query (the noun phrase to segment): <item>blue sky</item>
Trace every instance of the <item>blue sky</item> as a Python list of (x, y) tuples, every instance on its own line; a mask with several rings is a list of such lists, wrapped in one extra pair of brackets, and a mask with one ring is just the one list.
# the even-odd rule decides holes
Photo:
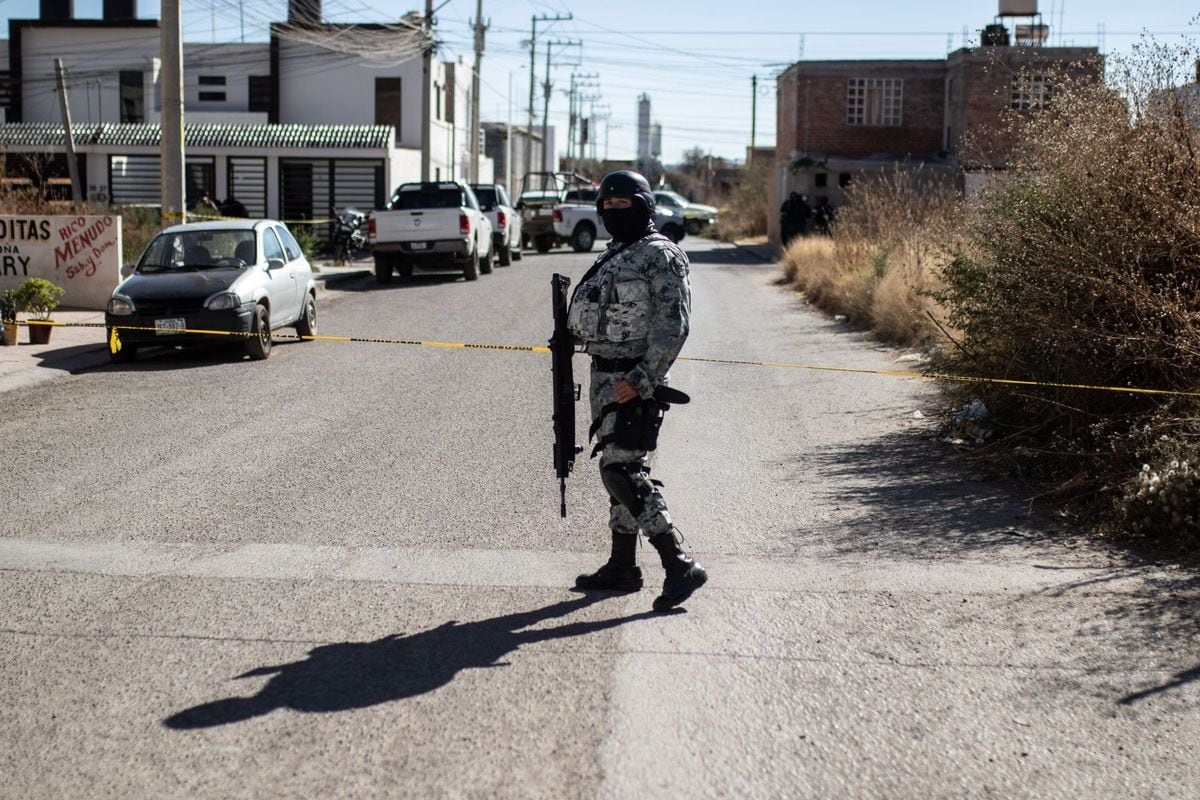
[[(648, 0), (484, 0), (484, 18), (492, 20), (483, 65), (483, 118), (502, 121), (508, 117), (510, 80), (514, 120), (525, 119), (529, 82), (528, 50), (523, 47), (533, 15), (575, 15), (573, 20), (550, 25), (548, 37), (583, 40), (582, 48), (562, 49), (562, 60), (579, 62), (575, 70), (599, 73), (599, 104), (610, 108), (609, 156), (631, 157), (636, 146), (636, 99), (643, 91), (651, 96), (653, 115), (664, 127), (664, 160), (674, 162), (688, 147), (699, 146), (714, 154), (741, 158), (751, 134), (751, 76), (760, 76), (756, 142), (763, 146), (774, 141), (774, 74), (796, 59), (881, 58), (939, 58), (976, 38), (978, 29), (992, 21), (998, 6), (996, 0), (917, 0), (907, 4), (881, 0), (805, 3), (794, 0), (675, 0), (667, 2)], [(1188, 30), (1198, 33), (1196, 4), (1172, 0), (1136, 3), (1125, 0), (1042, 0), (1039, 4), (1055, 44), (1099, 46), (1109, 55), (1128, 50), (1143, 32), (1150, 31), (1162, 42), (1180, 41)], [(237, 41), (243, 32), (238, 9), (243, 9), (247, 41), (264, 41), (267, 21), (286, 18), (286, 0), (182, 0), (186, 42)], [(444, 57), (472, 59), (470, 20), (475, 15), (476, 0), (448, 0), (437, 13)], [(422, 0), (324, 0), (325, 18), (334, 21), (383, 21), (424, 6)], [(565, 126), (567, 107), (565, 92), (573, 68), (565, 63), (555, 66), (551, 124)], [(37, 16), (37, 0), (0, 0), (0, 12), (9, 17), (28, 18)], [(77, 17), (100, 17), (101, 0), (75, 0)], [(159, 3), (139, 0), (139, 16), (158, 16)], [(544, 76), (545, 44), (537, 51), (538, 82)]]

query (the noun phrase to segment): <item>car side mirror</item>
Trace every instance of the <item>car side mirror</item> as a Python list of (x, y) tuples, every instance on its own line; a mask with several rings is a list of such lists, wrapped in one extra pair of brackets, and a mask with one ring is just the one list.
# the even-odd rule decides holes
[(275, 270), (283, 268), (285, 266), (285, 262), (281, 259), (276, 258), (272, 258), (267, 261), (267, 270)]

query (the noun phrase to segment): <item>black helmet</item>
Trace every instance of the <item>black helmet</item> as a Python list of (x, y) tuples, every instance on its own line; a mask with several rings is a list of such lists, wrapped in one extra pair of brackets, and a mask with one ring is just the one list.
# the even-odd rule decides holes
[(629, 197), (640, 199), (647, 212), (653, 214), (655, 207), (655, 197), (648, 181), (644, 176), (636, 172), (628, 170), (618, 170), (610, 173), (604, 177), (600, 185), (596, 205), (598, 211), (603, 211), (603, 201), (609, 197)]

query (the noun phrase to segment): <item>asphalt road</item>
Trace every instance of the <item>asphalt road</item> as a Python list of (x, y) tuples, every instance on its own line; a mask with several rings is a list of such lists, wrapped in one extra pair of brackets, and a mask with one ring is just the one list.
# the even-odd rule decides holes
[[(1187, 573), (1133, 562), (1097, 544), (1059, 535), (1016, 488), (975, 475), (912, 414), (932, 407), (930, 386), (887, 377), (689, 362), (677, 365), (672, 380), (696, 400), (669, 415), (655, 467), (676, 520), (712, 579), (678, 614), (650, 614), (653, 588), (630, 596), (576, 595), (566, 587), (605, 556), (607, 504), (592, 462), (581, 458), (562, 521), (550, 462), (549, 357), (530, 353), (316, 342), (279, 344), (268, 362), (239, 361), (222, 349), (148, 355), (131, 366), (106, 366), (0, 395), (4, 476), (0, 515), (0, 797), (889, 797), (1196, 797), (1198, 785), (1200, 584)], [(472, 283), (429, 275), (384, 289), (358, 279), (324, 295), (319, 320), (323, 334), (522, 345), (546, 342), (550, 273), (583, 274), (590, 257), (558, 253), (526, 259)], [(903, 355), (812, 311), (775, 283), (778, 270), (732, 248), (692, 240), (695, 328), (684, 355), (891, 369)], [(662, 579), (652, 549), (641, 550), (652, 585)]]

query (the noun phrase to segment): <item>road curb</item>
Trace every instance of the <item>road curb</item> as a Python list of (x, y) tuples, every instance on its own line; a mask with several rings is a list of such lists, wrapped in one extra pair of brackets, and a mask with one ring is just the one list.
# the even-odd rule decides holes
[(106, 344), (95, 343), (85, 350), (60, 359), (47, 359), (37, 365), (22, 369), (0, 377), (0, 394), (35, 385), (67, 375), (77, 374), (82, 371), (110, 364)]

